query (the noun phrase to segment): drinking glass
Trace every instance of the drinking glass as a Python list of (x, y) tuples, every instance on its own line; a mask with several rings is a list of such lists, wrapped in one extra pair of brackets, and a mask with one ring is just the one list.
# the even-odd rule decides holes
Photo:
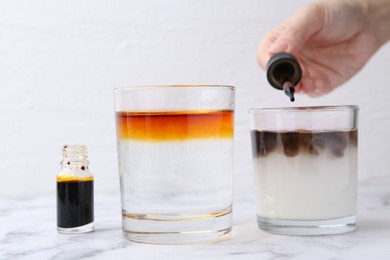
[(168, 244), (179, 244), (209, 242), (227, 238), (230, 234), (232, 221), (233, 142), (234, 100), (234, 87), (214, 85), (176, 85), (172, 86), (154, 86), (118, 88), (114, 90), (119, 168), (122, 210), (122, 223), (124, 235), (129, 240), (147, 243)]
[(336, 234), (351, 231), (356, 227), (358, 131), (357, 121), (358, 117), (358, 106), (323, 106), (321, 107), (263, 108), (250, 109), (252, 150), (254, 169), (254, 176), (257, 210), (257, 220), (259, 228), (272, 233), (298, 235), (315, 235)]

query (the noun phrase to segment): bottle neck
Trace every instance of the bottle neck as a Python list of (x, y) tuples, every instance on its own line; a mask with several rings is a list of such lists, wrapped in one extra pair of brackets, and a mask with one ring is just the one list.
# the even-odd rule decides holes
[(82, 145), (65, 145), (63, 148), (63, 158), (61, 162), (62, 167), (63, 169), (74, 170), (79, 171), (77, 170), (87, 171), (89, 162), (87, 159), (87, 150), (86, 146)]

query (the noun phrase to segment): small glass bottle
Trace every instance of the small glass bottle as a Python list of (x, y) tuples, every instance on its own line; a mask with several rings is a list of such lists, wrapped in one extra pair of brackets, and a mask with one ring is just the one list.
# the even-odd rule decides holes
[(59, 233), (84, 233), (94, 231), (94, 217), (93, 174), (88, 170), (87, 149), (86, 145), (65, 145), (63, 148), (63, 160), (60, 162), (62, 167), (60, 172), (57, 176), (57, 229)]

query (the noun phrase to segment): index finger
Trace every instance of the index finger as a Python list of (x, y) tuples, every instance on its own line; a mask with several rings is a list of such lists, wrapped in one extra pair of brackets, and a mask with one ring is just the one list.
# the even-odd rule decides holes
[(262, 39), (258, 48), (257, 53), (257, 60), (260, 66), (264, 69), (266, 68), (266, 65), (272, 54), (268, 50), (269, 48), (278, 38), (282, 30), (282, 26), (280, 26), (268, 32)]

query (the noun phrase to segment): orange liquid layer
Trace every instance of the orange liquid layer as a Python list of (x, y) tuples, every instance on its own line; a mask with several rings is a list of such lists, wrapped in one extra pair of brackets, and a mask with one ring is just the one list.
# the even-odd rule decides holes
[(179, 112), (116, 112), (117, 134), (120, 139), (131, 139), (149, 141), (177, 141), (190, 139), (209, 138), (233, 138), (233, 111), (181, 111)]
[(70, 175), (66, 174), (68, 175), (63, 175), (57, 176), (57, 182), (78, 182), (91, 181), (93, 180), (93, 176), (82, 177), (78, 177), (73, 175)]

